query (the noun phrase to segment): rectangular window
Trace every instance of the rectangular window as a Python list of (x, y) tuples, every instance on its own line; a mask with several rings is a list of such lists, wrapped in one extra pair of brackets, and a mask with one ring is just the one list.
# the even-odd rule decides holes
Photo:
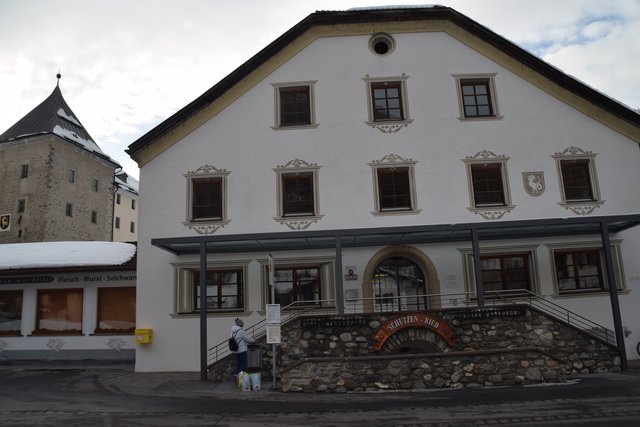
[(554, 254), (557, 281), (559, 293), (581, 291), (601, 291), (607, 288), (604, 284), (602, 266), (599, 250), (595, 249), (590, 250), (584, 249), (585, 250), (563, 251), (556, 251)]
[(211, 177), (209, 178), (195, 178), (191, 180), (192, 196), (192, 214), (191, 221), (218, 219), (222, 219), (223, 207), (222, 190), (223, 186), (221, 177)]
[(136, 325), (136, 287), (116, 287), (112, 288), (98, 288), (98, 308), (97, 327), (95, 333), (133, 333)]
[(280, 115), (279, 126), (290, 126), (311, 125), (310, 86), (292, 86), (288, 87), (279, 87)]
[(26, 200), (24, 199), (19, 199), (18, 202), (17, 209), (17, 213), (24, 213), (25, 211), (26, 204)]
[(97, 211), (93, 210), (91, 212), (91, 223), (96, 224), (97, 222)]
[(590, 175), (590, 159), (577, 159), (573, 160), (560, 160), (562, 179), (565, 198), (566, 202), (575, 201), (594, 201), (594, 195)]
[(378, 189), (379, 205), (380, 211), (399, 210), (412, 210), (411, 195), (410, 172), (408, 167), (399, 167), (397, 168), (378, 168), (377, 173)]
[(491, 117), (495, 116), (492, 105), (490, 86), (489, 79), (462, 79), (460, 82), (462, 97), (464, 117), (468, 118), (483, 117)]
[(82, 334), (83, 289), (58, 289), (42, 290), (38, 290), (37, 303), (36, 333), (45, 334)]
[(71, 183), (75, 183), (75, 171), (70, 169), (68, 172), (68, 182)]
[[(243, 298), (243, 270), (207, 270), (206, 287), (207, 311), (228, 310), (236, 310), (243, 309), (244, 305)], [(194, 312), (200, 312), (200, 270), (193, 270), (193, 283), (194, 289), (193, 296), (194, 298), (193, 302)]]
[(26, 178), (28, 178), (28, 172), (29, 168), (28, 164), (25, 164), (21, 165), (21, 170), (20, 177), (21, 179)]
[(65, 212), (66, 216), (71, 217), (73, 217), (73, 204), (69, 203), (66, 203)]
[(133, 199), (131, 201), (131, 209), (134, 210), (136, 209), (136, 201), (137, 200)]
[(6, 291), (0, 291), (0, 336), (15, 336), (20, 335), (21, 331), (22, 305), (23, 295), (23, 291), (19, 290), (10, 290)]
[(120, 217), (117, 217), (116, 215), (115, 220), (115, 227), (116, 229), (120, 229)]
[(321, 298), (320, 289), (320, 272), (318, 267), (296, 267), (294, 268), (276, 268), (274, 272), (275, 284), (274, 282), (275, 303), (285, 307), (295, 302), (297, 306), (305, 306), (318, 304)]
[(116, 194), (116, 204), (121, 204), (121, 194)]
[(402, 99), (402, 83), (398, 81), (392, 82), (372, 82), (370, 86), (372, 99), (373, 117), (373, 121), (381, 121), (404, 120), (404, 115)]
[(313, 172), (297, 172), (293, 173), (281, 173), (283, 202), (282, 209), (283, 216), (310, 215), (315, 215), (314, 198), (314, 176)]
[(502, 163), (490, 163), (486, 164), (474, 164), (470, 165), (474, 200), (475, 207), (484, 206), (502, 206), (506, 205), (505, 200), (505, 194), (503, 184), (502, 167)]
[(135, 222), (131, 221), (133, 222), (130, 222), (130, 233), (135, 233)]
[(96, 178), (94, 178), (93, 181), (92, 188), (94, 192), (98, 192), (99, 190), (99, 180)]
[(529, 269), (530, 265), (528, 253), (520, 254), (493, 255), (481, 256), (481, 263), (482, 281), (485, 292), (490, 291), (503, 291), (526, 290), (532, 291), (531, 281)]

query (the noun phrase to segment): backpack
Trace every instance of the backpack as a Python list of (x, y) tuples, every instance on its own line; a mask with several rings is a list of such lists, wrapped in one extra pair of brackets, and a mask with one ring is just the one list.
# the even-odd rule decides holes
[(238, 344), (235, 339), (236, 332), (229, 338), (228, 343), (229, 349), (234, 352), (238, 350)]

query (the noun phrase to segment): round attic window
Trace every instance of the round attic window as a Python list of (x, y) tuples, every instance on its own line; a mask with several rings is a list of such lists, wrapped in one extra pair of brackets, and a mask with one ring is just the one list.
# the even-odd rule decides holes
[(372, 52), (378, 55), (382, 56), (390, 54), (393, 50), (395, 46), (395, 43), (393, 39), (389, 34), (379, 33), (372, 36), (369, 42), (369, 46)]

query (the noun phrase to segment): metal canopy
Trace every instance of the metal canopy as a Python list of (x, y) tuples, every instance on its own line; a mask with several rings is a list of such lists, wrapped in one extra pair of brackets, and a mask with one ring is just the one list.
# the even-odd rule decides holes
[(151, 244), (178, 255), (199, 254), (201, 243), (206, 243), (206, 253), (217, 253), (261, 252), (300, 249), (320, 249), (335, 248), (338, 243), (342, 248), (399, 244), (434, 243), (472, 241), (472, 230), (476, 230), (480, 240), (488, 240), (600, 234), (601, 224), (605, 224), (609, 233), (616, 233), (640, 224), (640, 214), (544, 219), (455, 224), (325, 230), (219, 235), (209, 235), (152, 239)]

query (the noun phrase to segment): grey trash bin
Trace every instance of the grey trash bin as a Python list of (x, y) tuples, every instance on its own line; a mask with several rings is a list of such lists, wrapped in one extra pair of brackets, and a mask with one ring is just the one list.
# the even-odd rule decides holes
[(247, 372), (260, 372), (262, 369), (262, 346), (259, 344), (249, 344), (247, 354)]

